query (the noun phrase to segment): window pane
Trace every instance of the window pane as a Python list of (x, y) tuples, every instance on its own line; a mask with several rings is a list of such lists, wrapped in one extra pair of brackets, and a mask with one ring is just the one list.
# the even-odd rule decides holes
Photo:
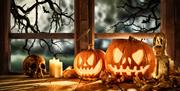
[[(44, 1), (48, 1), (46, 0), (37, 0), (43, 4), (39, 4), (36, 9), (36, 7), (33, 7), (34, 4), (35, 6), (36, 0), (11, 0), (15, 2), (13, 3), (11, 5), (11, 32), (14, 33), (27, 33), (25, 32), (31, 33), (36, 31), (37, 32), (48, 32), (52, 33), (56, 32), (65, 33), (73, 33), (74, 31), (74, 1), (72, 0), (50, 0), (54, 5)], [(37, 13), (36, 11), (37, 9)]]
[[(105, 51), (105, 53), (109, 45), (112, 41), (111, 39), (95, 39), (95, 48), (97, 49), (101, 49)], [(153, 45), (153, 39), (143, 39), (145, 40), (141, 40), (146, 43), (150, 46), (152, 47)]]
[[(30, 54), (38, 54), (44, 56), (46, 61), (46, 67), (48, 72), (49, 66), (49, 59), (53, 58), (54, 54), (58, 53), (57, 56), (63, 63), (63, 67), (64, 69), (69, 66), (71, 66), (73, 65), (74, 51), (74, 44), (73, 40), (68, 39), (60, 40), (56, 40), (50, 41), (52, 40), (46, 40), (50, 47), (51, 51), (51, 53), (49, 49), (49, 48), (46, 43), (42, 40), (37, 39), (36, 38), (35, 43), (34, 39), (28, 40), (27, 45), (25, 48), (29, 49), (32, 46), (30, 45), (34, 42), (34, 45), (33, 45), (31, 49)], [(26, 40), (24, 39), (12, 39), (11, 42), (11, 72), (16, 72), (20, 73), (22, 72), (22, 68), (23, 60), (28, 56), (28, 52), (22, 47), (25, 45)], [(53, 41), (53, 45), (52, 43)], [(40, 45), (41, 43), (41, 47)]]
[(119, 32), (122, 33), (126, 32), (128, 33), (143, 32), (147, 33), (158, 32), (160, 31), (160, 0), (95, 0), (95, 28), (97, 33), (115, 33)]

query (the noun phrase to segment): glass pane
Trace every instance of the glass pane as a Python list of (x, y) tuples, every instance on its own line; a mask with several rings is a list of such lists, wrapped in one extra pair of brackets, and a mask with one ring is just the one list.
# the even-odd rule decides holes
[[(49, 59), (52, 59), (55, 54), (57, 53), (57, 58), (59, 58), (63, 63), (63, 67), (64, 69), (69, 66), (71, 66), (73, 65), (74, 53), (74, 44), (73, 40), (68, 39), (58, 40), (46, 40), (46, 43), (42, 40), (36, 39), (37, 40), (31, 39), (27, 41), (27, 46), (25, 46), (26, 42), (26, 40), (24, 39), (12, 39), (11, 42), (11, 72), (16, 72), (21, 73), (22, 71), (22, 67), (23, 61), (28, 55), (28, 51), (24, 49), (29, 49), (34, 41), (34, 44), (31, 49), (30, 54), (36, 54), (44, 56), (44, 57), (46, 61), (46, 67), (48, 72), (49, 68)], [(45, 44), (48, 43), (49, 47)], [(50, 47), (50, 51), (49, 49)]]
[[(110, 39), (95, 39), (95, 49), (101, 49), (105, 51), (105, 53), (107, 49), (112, 40)], [(145, 40), (141, 40), (146, 43), (151, 47), (153, 46), (153, 39), (143, 39)]]
[(95, 39), (95, 49), (100, 49), (106, 51), (106, 50), (108, 46), (111, 42), (113, 40), (107, 39)]
[(160, 30), (160, 0), (95, 0), (95, 28), (97, 33), (118, 33), (116, 32), (125, 33), (123, 32), (132, 33), (141, 32), (146, 33), (159, 32)]
[[(62, 33), (73, 33), (74, 31), (74, 0), (38, 0), (41, 4), (38, 4), (38, 6), (32, 7), (35, 5), (36, 1), (36, 0), (12, 0), (11, 7), (11, 32), (14, 33), (27, 33), (44, 32), (48, 32), (53, 33), (57, 32)], [(52, 1), (53, 4), (48, 3), (47, 1)], [(36, 11), (37, 9), (37, 13)]]

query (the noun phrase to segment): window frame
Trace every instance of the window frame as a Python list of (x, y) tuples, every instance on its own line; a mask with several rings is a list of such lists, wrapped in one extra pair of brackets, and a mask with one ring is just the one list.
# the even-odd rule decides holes
[[(6, 29), (3, 31), (1, 31), (1, 35), (4, 35), (2, 39), (2, 41), (6, 41), (12, 39), (31, 39), (38, 38), (40, 39), (46, 37), (44, 38), (62, 39), (75, 39), (75, 37), (73, 37), (77, 34), (73, 33), (56, 33), (51, 34), (41, 33), (35, 34), (27, 33), (29, 34), (17, 33), (9, 33), (10, 26), (10, 22), (8, 18), (7, 18), (1, 22), (7, 24), (6, 26), (1, 28), (2, 29)], [(173, 19), (166, 19), (167, 17), (173, 15), (175, 11), (172, 11), (174, 8), (173, 3), (174, 5), (173, 0), (167, 1), (161, 0), (161, 10), (160, 8), (161, 14), (161, 25), (160, 32), (164, 32), (167, 36), (169, 42), (171, 39), (171, 44), (168, 44), (171, 46), (168, 46), (169, 49), (176, 44), (174, 42), (175, 38), (169, 38), (175, 35), (175, 33), (174, 26), (166, 26), (168, 25), (172, 25), (175, 23), (171, 23), (175, 21), (175, 17), (174, 15)], [(96, 33), (95, 36), (95, 38), (102, 39), (113, 39), (124, 38), (128, 38), (129, 35), (134, 36), (140, 38), (153, 38), (153, 37), (156, 33), (121, 33)], [(10, 42), (3, 42), (3, 45), (1, 46), (5, 46), (5, 48), (5, 50), (2, 50), (2, 57), (1, 57), (5, 66), (1, 67), (3, 68), (3, 72), (0, 73), (6, 73), (10, 71), (9, 69), (10, 61), (10, 49), (11, 48), (7, 47), (6, 48), (7, 44), (10, 44)], [(10, 15), (10, 0), (2, 0), (3, 4), (4, 4), (8, 6), (3, 6), (3, 11), (7, 11), (4, 13)], [(171, 52), (171, 57), (174, 57), (174, 54), (172, 54), (176, 51), (173, 49)], [(169, 33), (170, 31), (168, 30), (172, 30), (171, 33)], [(169, 7), (173, 8), (173, 9), (169, 9)], [(167, 8), (165, 7), (170, 6)], [(79, 0), (74, 0), (77, 1)], [(9, 31), (4, 31), (7, 30)], [(4, 47), (3, 48), (0, 49), (3, 49)]]

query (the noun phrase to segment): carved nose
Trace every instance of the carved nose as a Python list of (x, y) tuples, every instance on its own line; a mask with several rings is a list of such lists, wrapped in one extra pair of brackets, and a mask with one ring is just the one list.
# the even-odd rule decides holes
[(86, 67), (87, 65), (87, 63), (84, 63), (83, 66)]
[(37, 72), (41, 72), (41, 69), (39, 68), (38, 67)]
[(131, 64), (131, 58), (129, 56), (128, 59), (129, 64)]

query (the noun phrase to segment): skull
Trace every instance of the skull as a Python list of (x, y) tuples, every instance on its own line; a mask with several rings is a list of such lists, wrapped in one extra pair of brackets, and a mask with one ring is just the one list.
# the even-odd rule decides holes
[(166, 39), (164, 34), (163, 33), (160, 33), (156, 34), (153, 40), (153, 49), (155, 53), (153, 53), (157, 56), (165, 54), (166, 43)]
[(24, 74), (29, 76), (33, 78), (43, 78), (44, 77), (43, 74), (45, 74), (46, 70), (45, 61), (44, 57), (37, 55), (28, 55), (30, 56), (26, 57), (23, 63), (23, 68)]

